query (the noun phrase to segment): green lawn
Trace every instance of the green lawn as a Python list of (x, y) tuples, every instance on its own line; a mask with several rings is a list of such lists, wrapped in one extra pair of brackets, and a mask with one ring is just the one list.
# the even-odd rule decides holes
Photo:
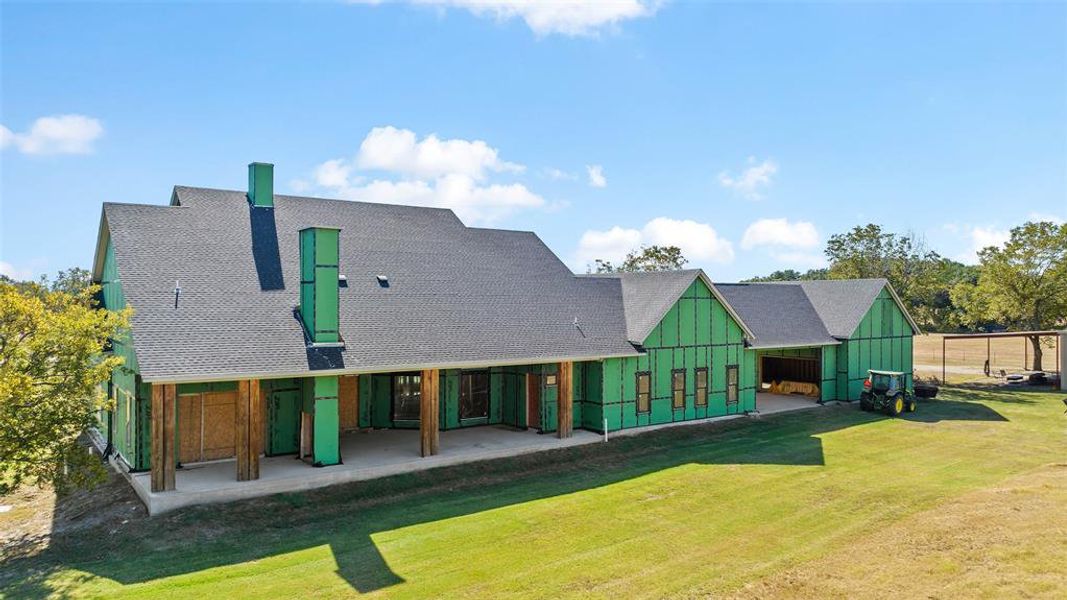
[[(877, 590), (862, 588), (867, 572), (853, 550), (870, 547), (888, 527), (910, 527), (900, 538), (929, 529), (942, 508), (967, 518), (970, 498), (1067, 460), (1063, 394), (950, 390), (901, 420), (868, 414), (847, 406), (659, 431), (600, 444), (217, 507), (204, 507), (117, 526), (107, 525), (56, 538), (37, 556), (10, 558), (0, 565), (0, 590), (9, 597), (48, 595), (169, 598), (174, 595), (224, 598), (335, 597), (358, 593), (404, 596), (694, 596), (752, 592), (754, 582), (766, 581), (773, 596), (791, 589), (779, 579), (786, 573), (847, 567), (855, 595), (879, 595)], [(1008, 553), (1001, 565), (1024, 593), (1057, 595), (1067, 572), (1048, 572), (1067, 565), (1067, 543), (1036, 557), (1024, 552)], [(958, 578), (970, 554), (946, 555), (959, 564), (937, 565), (932, 577)], [(1049, 495), (1048, 502), (1057, 520), (1067, 509)], [(1056, 485), (1031, 484), (1037, 499)], [(1050, 521), (1039, 528), (1060, 527), (1064, 521)]]

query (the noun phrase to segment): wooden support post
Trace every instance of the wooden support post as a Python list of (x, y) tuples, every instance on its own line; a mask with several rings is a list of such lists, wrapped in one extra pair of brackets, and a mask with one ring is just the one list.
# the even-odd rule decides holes
[(258, 379), (250, 381), (249, 408), (249, 434), (248, 479), (254, 480), (259, 478), (260, 455), (263, 450), (264, 427), (263, 412), (264, 401), (263, 396), (263, 390)]
[(424, 457), (439, 454), (439, 370), (435, 369), (422, 370), (420, 381), (421, 386), (420, 393), (420, 429), (421, 455)]
[(172, 384), (152, 384), (150, 433), (151, 437), (150, 478), (152, 492), (170, 491), (175, 489), (175, 478), (176, 456), (175, 452), (176, 436), (176, 386)]
[(947, 340), (943, 335), (942, 340), (943, 344), (942, 353), (942, 376), (941, 385), (947, 385), (946, 376), (946, 354)]
[(236, 466), (236, 478), (239, 482), (248, 480), (249, 418), (250, 392), (248, 380), (239, 380), (237, 384), (237, 395), (235, 411), (235, 444)]
[(573, 362), (559, 362), (557, 389), (558, 406), (557, 413), (558, 420), (557, 425), (557, 434), (560, 439), (571, 438), (573, 426)]
[(259, 458), (262, 436), (261, 405), (261, 388), (259, 380), (239, 380), (238, 385), (238, 394), (235, 414), (236, 418), (235, 436), (236, 454), (236, 472), (238, 481), (254, 480), (259, 478)]

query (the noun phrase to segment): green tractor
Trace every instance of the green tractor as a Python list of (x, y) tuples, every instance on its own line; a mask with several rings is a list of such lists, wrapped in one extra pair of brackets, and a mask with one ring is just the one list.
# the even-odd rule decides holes
[(879, 411), (894, 417), (898, 416), (904, 412), (914, 412), (917, 407), (916, 397), (906, 389), (906, 382), (905, 373), (889, 371), (869, 370), (869, 374), (864, 383), (864, 390), (860, 396), (860, 408), (865, 411)]

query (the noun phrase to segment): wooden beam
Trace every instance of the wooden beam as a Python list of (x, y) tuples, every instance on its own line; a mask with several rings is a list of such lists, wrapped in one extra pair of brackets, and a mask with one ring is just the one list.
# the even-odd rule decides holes
[(236, 480), (241, 481), (249, 480), (248, 473), (249, 425), (249, 400), (250, 392), (248, 380), (238, 380), (237, 385), (237, 395), (235, 411), (235, 444), (236, 466)]
[(163, 418), (164, 406), (163, 397), (164, 393), (162, 385), (152, 384), (151, 389), (150, 434), (150, 466), (151, 492), (158, 492), (164, 491), (164, 484), (163, 461), (164, 456), (163, 443)]
[(422, 370), (420, 381), (420, 450), (423, 457), (439, 454), (439, 370), (435, 369)]
[(560, 439), (571, 438), (573, 426), (573, 362), (569, 361), (559, 363), (558, 371), (557, 392), (558, 404), (557, 415), (558, 419), (557, 426), (557, 434)]
[(259, 380), (255, 379), (249, 382), (250, 389), (249, 394), (249, 433), (248, 466), (248, 479), (254, 480), (259, 478), (260, 455), (263, 451), (264, 423), (263, 419), (264, 393)]
[(150, 476), (152, 492), (170, 491), (175, 489), (176, 443), (176, 385), (152, 384), (150, 432), (151, 439)]

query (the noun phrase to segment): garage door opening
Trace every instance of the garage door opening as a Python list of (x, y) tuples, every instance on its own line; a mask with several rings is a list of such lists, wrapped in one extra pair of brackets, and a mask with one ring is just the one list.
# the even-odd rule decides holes
[(820, 398), (821, 359), (805, 357), (761, 356), (759, 362), (759, 385), (757, 389), (757, 410), (763, 413), (767, 413), (796, 408), (806, 407), (818, 402)]

